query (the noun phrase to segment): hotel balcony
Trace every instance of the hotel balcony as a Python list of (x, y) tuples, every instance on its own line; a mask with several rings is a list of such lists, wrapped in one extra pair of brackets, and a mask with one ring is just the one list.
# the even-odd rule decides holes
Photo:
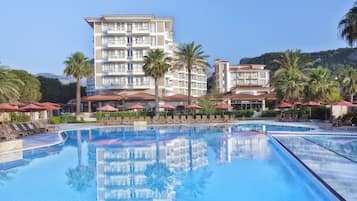
[(150, 30), (148, 29), (133, 29), (132, 32), (132, 34), (136, 34), (139, 35), (137, 34), (142, 35), (142, 34), (145, 35), (150, 34)]
[(114, 56), (108, 56), (107, 59), (108, 62), (124, 62), (128, 59), (126, 57), (118, 56), (112, 55)]
[(127, 43), (113, 42), (108, 42), (107, 44), (107, 48), (127, 48)]
[(145, 47), (150, 48), (151, 47), (151, 43), (149, 42), (134, 42), (133, 44), (132, 42), (132, 47), (135, 48), (144, 48)]
[(120, 29), (115, 29), (109, 30), (109, 28), (106, 32), (106, 34), (111, 35), (126, 35), (127, 33), (128, 32), (124, 29), (118, 30)]

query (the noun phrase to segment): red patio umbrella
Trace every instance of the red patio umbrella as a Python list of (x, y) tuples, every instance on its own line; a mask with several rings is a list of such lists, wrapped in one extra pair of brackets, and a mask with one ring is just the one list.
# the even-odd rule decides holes
[(232, 107), (228, 104), (224, 103), (221, 103), (216, 105), (216, 109), (218, 109), (227, 110), (231, 108)]
[(30, 112), (35, 112), (47, 110), (45, 109), (47, 108), (33, 104), (29, 104), (20, 108), (21, 111)]
[(60, 106), (57, 106), (53, 104), (45, 103), (39, 103), (41, 104), (36, 104), (44, 108), (49, 111), (58, 110), (62, 109), (61, 108)]
[(318, 106), (322, 105), (318, 102), (313, 101), (309, 101), (302, 104), (305, 106), (314, 107), (314, 106)]
[(302, 105), (304, 104), (300, 101), (296, 101), (295, 103), (294, 101), (294, 105)]
[(350, 102), (346, 101), (341, 101), (337, 102), (331, 105), (342, 106), (350, 106), (354, 105)]
[(20, 110), (16, 107), (10, 104), (6, 103), (1, 103), (0, 106), (0, 112), (15, 112)]
[(171, 106), (172, 105), (164, 104), (166, 105), (161, 105), (160, 108), (162, 108), (166, 110), (175, 110), (175, 107)]
[(278, 106), (278, 108), (291, 108), (293, 105), (289, 103), (285, 102), (281, 102)]
[(96, 109), (99, 111), (113, 112), (118, 111), (118, 109), (109, 105), (106, 105), (104, 106)]
[(139, 110), (144, 109), (146, 108), (139, 104), (135, 104), (131, 106), (127, 109), (132, 110)]
[(192, 104), (187, 106), (186, 105), (186, 109), (191, 110), (201, 109), (203, 108), (195, 104)]

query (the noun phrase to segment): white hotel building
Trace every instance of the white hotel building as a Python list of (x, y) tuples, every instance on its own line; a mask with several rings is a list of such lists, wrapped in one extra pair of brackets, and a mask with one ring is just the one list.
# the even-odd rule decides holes
[[(149, 49), (162, 49), (168, 56), (172, 57), (176, 46), (173, 40), (173, 18), (160, 18), (150, 15), (106, 15), (98, 18), (87, 18), (85, 19), (93, 29), (94, 37), (93, 43), (94, 45), (94, 80), (89, 81), (89, 86), (87, 92), (91, 95), (98, 94), (104, 91), (145, 91), (153, 94), (154, 84), (154, 80), (150, 77), (145, 75), (143, 68), (143, 59)], [(183, 70), (176, 70), (170, 69), (168, 73), (160, 80), (159, 87), (160, 95), (187, 94), (187, 81), (188, 79), (187, 72)], [(200, 96), (206, 94), (207, 86), (207, 75), (202, 71), (192, 72), (192, 96)]]

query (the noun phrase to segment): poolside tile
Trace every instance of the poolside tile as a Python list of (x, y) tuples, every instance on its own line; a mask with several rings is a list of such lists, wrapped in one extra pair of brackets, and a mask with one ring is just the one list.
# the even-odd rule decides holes
[(339, 194), (347, 200), (353, 201), (357, 200), (357, 163), (323, 147), (308, 140), (303, 137), (297, 136), (274, 136), (278, 140), (296, 156), (307, 166)]

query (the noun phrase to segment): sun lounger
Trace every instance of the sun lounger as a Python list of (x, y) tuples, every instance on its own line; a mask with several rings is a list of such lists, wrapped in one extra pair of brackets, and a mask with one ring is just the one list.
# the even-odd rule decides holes
[(39, 121), (34, 121), (33, 123), (36, 127), (37, 128), (41, 129), (45, 129), (46, 132), (50, 132), (57, 131), (58, 129), (58, 127), (54, 126), (46, 125)]
[(1, 127), (0, 125), (0, 139), (3, 140), (10, 140), (18, 138), (16, 137), (18, 136), (14, 133), (9, 132), (5, 127)]
[(8, 125), (8, 128), (13, 132), (20, 136), (26, 136), (30, 134), (26, 131), (24, 131), (21, 129), (15, 124), (12, 124)]

